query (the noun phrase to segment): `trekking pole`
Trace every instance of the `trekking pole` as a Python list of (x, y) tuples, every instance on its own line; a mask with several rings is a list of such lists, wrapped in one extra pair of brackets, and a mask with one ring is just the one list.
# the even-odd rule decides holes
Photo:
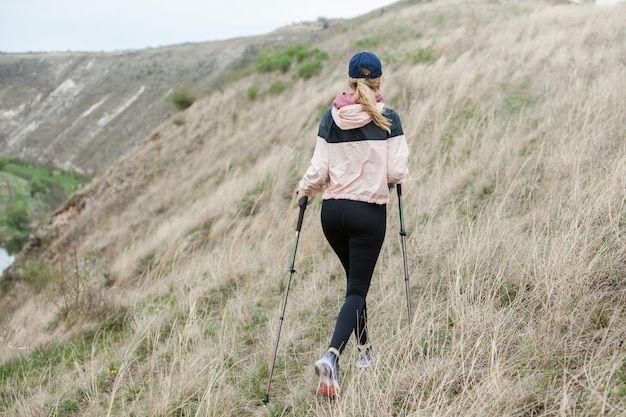
[(405, 228), (403, 211), (402, 198), (402, 194), (401, 183), (396, 185), (399, 204), (400, 226), (400, 231), (402, 248), (404, 269), (404, 277), (406, 293), (406, 297), (408, 317), (409, 325), (411, 322), (412, 315), (411, 312), (411, 308), (409, 292), (409, 281), (407, 260), (406, 249), (406, 232)]
[(266, 392), (263, 401), (265, 407), (269, 402), (269, 396), (278, 347), (287, 301), (292, 275), (295, 271), (294, 267), (295, 265), (295, 258), (298, 245), (299, 237), (303, 221), (304, 214), (307, 205), (308, 197), (304, 196), (297, 201), (300, 209), (296, 230), (292, 254), (288, 272), (288, 279), (285, 287), (285, 291), (279, 321), (278, 333), (277, 336), (270, 369), (270, 373)]

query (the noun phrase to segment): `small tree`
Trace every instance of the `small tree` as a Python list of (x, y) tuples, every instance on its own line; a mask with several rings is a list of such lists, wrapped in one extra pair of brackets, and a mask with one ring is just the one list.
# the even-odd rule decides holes
[(30, 223), (30, 219), (27, 211), (25, 208), (14, 205), (10, 205), (6, 211), (6, 215), (7, 225), (16, 229), (20, 231), (28, 231)]
[(47, 190), (45, 186), (38, 180), (34, 179), (30, 181), (29, 185), (31, 197), (34, 197), (37, 193), (41, 194), (45, 194)]

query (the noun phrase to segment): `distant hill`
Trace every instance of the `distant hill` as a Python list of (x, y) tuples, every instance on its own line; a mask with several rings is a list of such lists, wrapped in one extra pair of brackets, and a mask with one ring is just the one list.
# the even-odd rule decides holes
[(219, 86), (222, 81), (236, 75), (238, 67), (250, 61), (261, 49), (278, 47), (301, 39), (307, 41), (326, 34), (336, 22), (293, 25), (264, 36), (238, 38), (230, 40), (107, 53), (54, 53), (0, 54), (0, 153), (7, 156), (24, 158), (44, 164), (52, 164), (67, 170), (76, 170), (92, 175), (100, 173), (117, 158), (145, 139), (154, 129), (173, 115), (176, 110), (165, 98), (171, 91), (183, 87), (200, 96), (206, 96)]

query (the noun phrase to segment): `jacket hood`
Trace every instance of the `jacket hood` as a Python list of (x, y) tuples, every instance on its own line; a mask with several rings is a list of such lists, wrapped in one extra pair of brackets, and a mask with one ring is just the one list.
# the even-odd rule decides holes
[[(347, 93), (345, 92), (337, 96), (333, 102), (332, 115), (334, 122), (340, 129), (345, 130), (353, 129), (362, 127), (369, 123), (372, 119), (370, 115), (366, 112), (360, 104), (354, 102), (354, 92)], [(381, 93), (377, 91), (376, 96), (377, 105), (381, 111), (384, 107), (384, 100)]]

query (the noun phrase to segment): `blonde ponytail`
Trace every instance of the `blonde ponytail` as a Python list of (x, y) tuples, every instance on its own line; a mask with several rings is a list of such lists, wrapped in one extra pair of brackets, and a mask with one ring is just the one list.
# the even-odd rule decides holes
[(374, 78), (353, 78), (349, 77), (349, 84), (351, 88), (355, 93), (354, 98), (355, 103), (361, 104), (364, 110), (369, 114), (376, 125), (391, 134), (391, 124), (390, 120), (386, 118), (376, 104), (376, 93), (379, 89), (382, 83), (382, 77)]

